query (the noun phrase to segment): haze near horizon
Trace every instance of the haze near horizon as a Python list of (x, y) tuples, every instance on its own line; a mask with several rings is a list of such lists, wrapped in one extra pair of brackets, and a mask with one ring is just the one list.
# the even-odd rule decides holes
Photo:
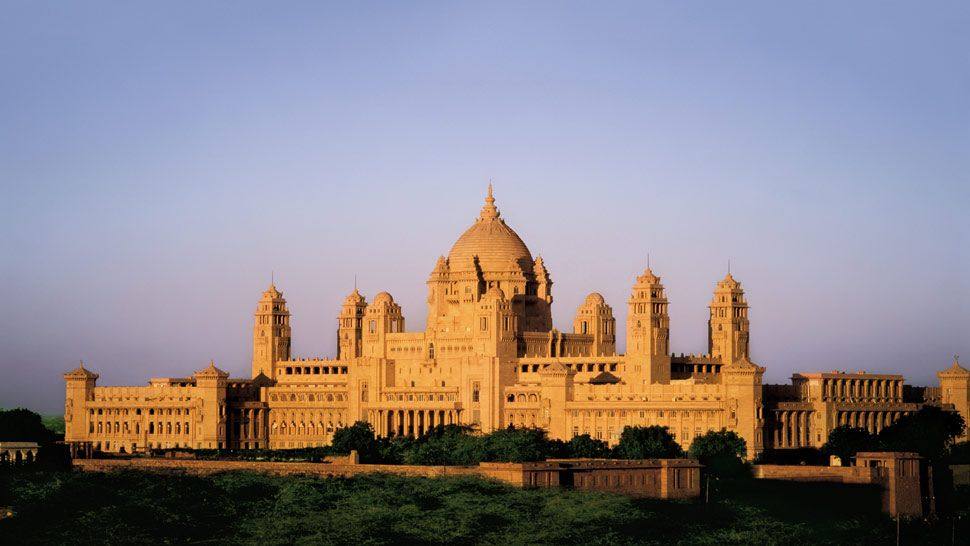
[(589, 292), (601, 292), (615, 312), (621, 348), (629, 289), (649, 257), (670, 298), (671, 346), (676, 353), (705, 353), (707, 304), (729, 261), (750, 302), (752, 358), (767, 369), (765, 382), (783, 384), (794, 371), (864, 370), (905, 374), (908, 384), (931, 385), (957, 352), (970, 355), (970, 176), (969, 8), (963, 3), (818, 3), (798, 7), (756, 2), (719, 6), (685, 3), (498, 3), (474, 7), (443, 4), (312, 4), (284, 7), (253, 4), (48, 6), (8, 3), (0, 34), (0, 177), (5, 197), (0, 203), (0, 273), (10, 294), (0, 324), (0, 405), (59, 413), (64, 399), (62, 374), (83, 359), (105, 385), (143, 384), (152, 376), (186, 376), (213, 360), (234, 376), (249, 375), (253, 310), (272, 273), (292, 312), (294, 355), (334, 356), (338, 306), (356, 283), (369, 299), (385, 289), (402, 305), (410, 331), (425, 326), (426, 278), (478, 213), (490, 178), (501, 213), (553, 276), (555, 327), (571, 332), (574, 311)]

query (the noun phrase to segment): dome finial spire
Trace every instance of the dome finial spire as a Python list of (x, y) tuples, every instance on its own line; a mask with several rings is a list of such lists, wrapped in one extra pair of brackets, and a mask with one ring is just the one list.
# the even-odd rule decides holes
[(479, 219), (484, 220), (495, 219), (499, 218), (500, 214), (495, 204), (495, 200), (493, 194), (493, 186), (490, 178), (488, 186), (487, 195), (485, 199), (485, 204), (482, 209)]

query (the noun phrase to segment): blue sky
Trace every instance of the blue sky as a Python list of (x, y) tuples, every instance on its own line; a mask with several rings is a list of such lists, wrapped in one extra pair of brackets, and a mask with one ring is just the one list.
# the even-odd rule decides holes
[(289, 3), (86, 3), (73, 6), (3, 1), (0, 22), (0, 275), (8, 291), (0, 325), (0, 405), (58, 411), (63, 401), (62, 373), (83, 358), (109, 384), (143, 384), (149, 376), (185, 375), (213, 360), (236, 376), (249, 373), (251, 313), (273, 270), (293, 313), (294, 352), (301, 356), (334, 354), (335, 315), (356, 274), (365, 295), (387, 289), (403, 306), (410, 330), (424, 327), (426, 275), (476, 215), (491, 177), (502, 214), (553, 274), (556, 326), (569, 330), (575, 309), (589, 291), (602, 292), (622, 324), (629, 288), (650, 254), (671, 299), (672, 348), (679, 353), (706, 350), (706, 303), (729, 258), (751, 301), (753, 358), (768, 368), (767, 381), (782, 382), (794, 371), (849, 369), (902, 372), (914, 384), (931, 384), (956, 352), (970, 353), (970, 45), (970, 8), (959, 2), (693, 3), (689, 2)]

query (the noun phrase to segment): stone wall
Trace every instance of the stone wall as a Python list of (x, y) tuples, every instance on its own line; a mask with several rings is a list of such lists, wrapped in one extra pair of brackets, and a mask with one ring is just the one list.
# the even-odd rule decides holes
[(77, 470), (96, 472), (109, 472), (123, 470), (136, 470), (171, 473), (178, 473), (203, 476), (230, 471), (249, 471), (281, 476), (294, 475), (304, 475), (326, 477), (348, 477), (361, 474), (376, 473), (384, 473), (417, 477), (434, 477), (464, 475), (479, 475), (477, 467), (431, 466), (353, 464), (343, 464), (253, 461), (222, 461), (148, 458), (134, 458), (130, 459), (74, 459), (74, 466)]
[(877, 475), (875, 470), (867, 467), (822, 466), (770, 465), (754, 465), (754, 478), (794, 481), (869, 484), (876, 483)]
[(80, 471), (105, 472), (132, 470), (205, 476), (230, 471), (249, 471), (281, 476), (300, 475), (323, 477), (347, 477), (370, 473), (383, 473), (414, 477), (477, 476), (502, 481), (518, 487), (563, 487), (619, 493), (638, 497), (661, 498), (693, 498), (700, 494), (700, 466), (696, 461), (680, 459), (660, 460), (628, 460), (564, 459), (527, 463), (484, 463), (475, 467), (353, 464), (353, 456), (323, 463), (209, 460), (144, 458), (119, 459), (74, 459), (74, 467)]

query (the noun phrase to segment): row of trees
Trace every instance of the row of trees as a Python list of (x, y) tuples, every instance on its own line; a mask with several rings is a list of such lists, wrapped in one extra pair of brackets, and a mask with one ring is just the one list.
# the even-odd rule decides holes
[(521, 462), (540, 461), (552, 458), (612, 458), (633, 459), (672, 458), (689, 456), (697, 459), (718, 475), (734, 475), (744, 472), (745, 441), (735, 433), (726, 430), (712, 431), (695, 439), (686, 453), (676, 441), (666, 426), (625, 427), (617, 445), (611, 448), (606, 442), (593, 438), (587, 434), (576, 436), (567, 441), (549, 439), (544, 429), (511, 427), (486, 434), (474, 434), (472, 428), (456, 425), (439, 426), (416, 438), (406, 437), (378, 438), (369, 423), (357, 421), (354, 425), (335, 431), (331, 452), (343, 454), (356, 449), (363, 462), (391, 464), (438, 465), (473, 465), (483, 462)]
[(966, 425), (962, 416), (956, 412), (943, 410), (937, 407), (927, 406), (916, 412), (905, 416), (876, 434), (871, 433), (865, 429), (848, 426), (841, 426), (833, 430), (821, 451), (823, 456), (836, 455), (846, 463), (859, 452), (874, 451), (904, 451), (917, 453), (932, 463), (944, 462), (967, 452), (967, 443), (955, 444), (954, 440), (962, 434)]

